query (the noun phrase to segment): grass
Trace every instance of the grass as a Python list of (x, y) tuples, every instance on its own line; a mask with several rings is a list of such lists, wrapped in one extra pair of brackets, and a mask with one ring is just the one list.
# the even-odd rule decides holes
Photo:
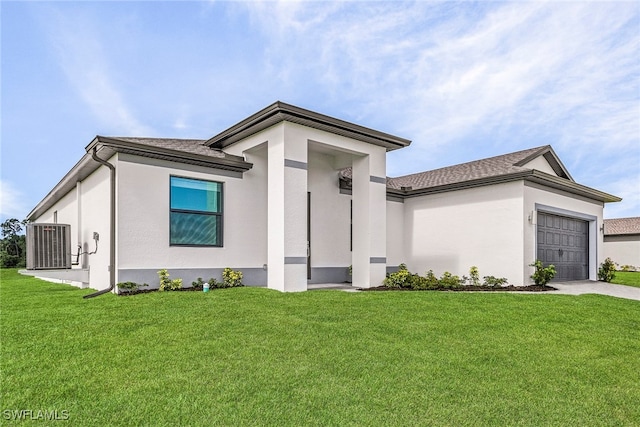
[[(123, 298), (110, 294), (84, 301), (81, 296), (91, 292), (18, 275), (15, 271), (2, 270), (0, 292), (1, 357), (0, 418), (10, 425), (10, 410), (68, 411), (68, 420), (55, 423), (86, 426), (151, 425), (275, 425), (279, 426), (458, 425), (640, 425), (640, 303), (597, 295), (584, 296), (429, 292), (350, 293), (327, 291), (286, 294), (266, 289), (240, 288), (208, 292), (152, 293)], [(43, 426), (42, 420), (22, 423)]]
[(615, 276), (611, 283), (624, 285), (636, 287), (640, 287), (640, 272), (630, 272), (616, 271)]

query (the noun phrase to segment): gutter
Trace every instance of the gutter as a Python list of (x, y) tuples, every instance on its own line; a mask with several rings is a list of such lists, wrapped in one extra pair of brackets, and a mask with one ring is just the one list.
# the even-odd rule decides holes
[(99, 296), (103, 294), (111, 292), (115, 287), (115, 249), (116, 229), (115, 225), (116, 211), (116, 170), (115, 166), (97, 156), (97, 148), (94, 146), (91, 154), (92, 159), (100, 164), (110, 168), (110, 264), (109, 268), (110, 274), (110, 280), (108, 288), (94, 293), (83, 296), (83, 299), (87, 299)]

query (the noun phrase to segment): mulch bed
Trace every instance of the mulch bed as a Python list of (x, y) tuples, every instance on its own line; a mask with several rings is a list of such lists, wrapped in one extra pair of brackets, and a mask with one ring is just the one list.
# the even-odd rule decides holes
[[(538, 285), (516, 286), (511, 285), (502, 287), (480, 286), (465, 285), (458, 288), (446, 288), (428, 289), (432, 291), (467, 292), (469, 291), (504, 292), (544, 292), (557, 290), (556, 288), (546, 285)], [(390, 288), (383, 286), (377, 286), (379, 287), (365, 288), (358, 288), (362, 291), (423, 291), (423, 290), (404, 288)]]
[[(155, 292), (159, 292), (159, 289), (140, 289), (133, 291), (121, 291), (116, 295), (121, 296), (129, 296), (139, 294), (150, 293)], [(188, 287), (186, 288), (182, 288), (174, 290), (166, 291), (164, 292), (187, 292), (196, 291), (203, 292), (203, 287)]]

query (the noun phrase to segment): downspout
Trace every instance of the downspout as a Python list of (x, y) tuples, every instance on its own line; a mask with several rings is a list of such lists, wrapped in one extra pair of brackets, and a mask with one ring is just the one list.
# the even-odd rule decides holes
[(84, 299), (92, 298), (112, 291), (115, 287), (115, 247), (116, 229), (115, 225), (116, 211), (116, 169), (114, 165), (98, 157), (96, 147), (94, 147), (91, 155), (93, 160), (109, 168), (110, 170), (110, 264), (109, 268), (110, 274), (110, 282), (108, 288), (94, 293), (83, 296)]

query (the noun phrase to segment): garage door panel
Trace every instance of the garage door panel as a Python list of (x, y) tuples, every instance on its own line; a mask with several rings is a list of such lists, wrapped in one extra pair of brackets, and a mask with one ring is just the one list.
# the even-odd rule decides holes
[(537, 247), (538, 258), (546, 265), (551, 264), (555, 265), (557, 273), (554, 280), (583, 280), (588, 278), (588, 222), (573, 218), (538, 212), (538, 227), (537, 234), (538, 238)]

